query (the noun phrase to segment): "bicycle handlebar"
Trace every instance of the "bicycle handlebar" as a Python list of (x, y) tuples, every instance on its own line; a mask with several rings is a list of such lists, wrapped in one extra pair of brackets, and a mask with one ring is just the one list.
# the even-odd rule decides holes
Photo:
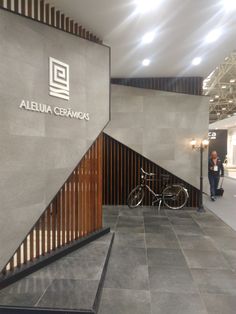
[[(158, 174), (152, 173), (147, 173), (146, 170), (145, 172), (143, 168), (141, 168), (141, 172), (146, 175), (151, 176), (155, 176)], [(162, 174), (160, 175), (162, 178), (169, 179), (170, 176), (167, 174)]]

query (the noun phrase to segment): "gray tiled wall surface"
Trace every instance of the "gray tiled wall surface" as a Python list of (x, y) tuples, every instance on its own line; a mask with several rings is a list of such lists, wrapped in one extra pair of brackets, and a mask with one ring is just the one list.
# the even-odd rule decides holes
[[(192, 151), (189, 143), (192, 138), (200, 139), (208, 137), (208, 99), (207, 97), (148, 90), (138, 88), (115, 85), (112, 85), (111, 94), (111, 120), (105, 130), (107, 134), (149, 159), (155, 163), (196, 187), (199, 187), (199, 153)], [(207, 152), (204, 157), (204, 169), (206, 169)]]
[[(0, 269), (2, 268), (29, 231), (40, 215), (109, 120), (109, 48), (79, 38), (66, 33), (0, 9), (0, 150), (0, 197), (1, 201), (0, 210)], [(48, 73), (49, 57), (53, 57), (69, 65), (70, 69), (70, 101), (49, 96)], [(90, 113), (90, 121), (79, 120), (25, 110), (21, 110), (19, 106), (22, 99), (75, 110)]]

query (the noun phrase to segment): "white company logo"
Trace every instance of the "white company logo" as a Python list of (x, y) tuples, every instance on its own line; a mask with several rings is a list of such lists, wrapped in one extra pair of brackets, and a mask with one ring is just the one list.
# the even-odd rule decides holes
[(49, 95), (67, 100), (69, 100), (69, 65), (62, 62), (54, 58), (50, 57), (49, 58)]

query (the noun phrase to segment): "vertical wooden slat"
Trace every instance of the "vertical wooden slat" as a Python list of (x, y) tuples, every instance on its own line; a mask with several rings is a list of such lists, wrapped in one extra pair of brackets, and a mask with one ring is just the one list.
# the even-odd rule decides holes
[(44, 0), (40, 0), (40, 21), (43, 22), (44, 22), (45, 18), (45, 5)]
[(45, 6), (45, 20), (46, 24), (49, 24), (50, 20), (50, 6), (51, 5), (47, 4)]
[(66, 215), (65, 206), (66, 198), (65, 194), (66, 194), (65, 188), (65, 184), (62, 188), (61, 207), (62, 205), (61, 216), (61, 224), (62, 228), (61, 226), (62, 238), (62, 246), (64, 246), (66, 241)]
[(52, 26), (56, 26), (55, 11), (55, 7), (51, 7), (50, 13), (51, 17), (51, 24)]
[(46, 233), (45, 227), (45, 223), (46, 217), (45, 213), (44, 213), (41, 218), (41, 229), (42, 245), (42, 255), (45, 255), (46, 251), (46, 242), (45, 231)]
[(51, 220), (50, 205), (47, 209), (46, 213), (47, 215), (47, 252), (48, 254), (51, 250)]
[(35, 229), (35, 256), (37, 259), (40, 255), (40, 229), (39, 220), (36, 224)]

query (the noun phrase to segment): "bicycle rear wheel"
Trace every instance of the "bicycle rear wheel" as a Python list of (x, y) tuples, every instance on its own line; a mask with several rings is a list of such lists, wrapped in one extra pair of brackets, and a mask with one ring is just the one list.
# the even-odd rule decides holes
[(188, 193), (186, 189), (180, 185), (173, 185), (171, 186), (167, 186), (163, 191), (163, 201), (166, 206), (171, 209), (179, 209), (183, 208), (186, 204), (188, 200)]
[(130, 209), (131, 208), (135, 208), (139, 206), (142, 202), (144, 197), (144, 190), (142, 186), (139, 185), (131, 191), (128, 197), (127, 203)]

